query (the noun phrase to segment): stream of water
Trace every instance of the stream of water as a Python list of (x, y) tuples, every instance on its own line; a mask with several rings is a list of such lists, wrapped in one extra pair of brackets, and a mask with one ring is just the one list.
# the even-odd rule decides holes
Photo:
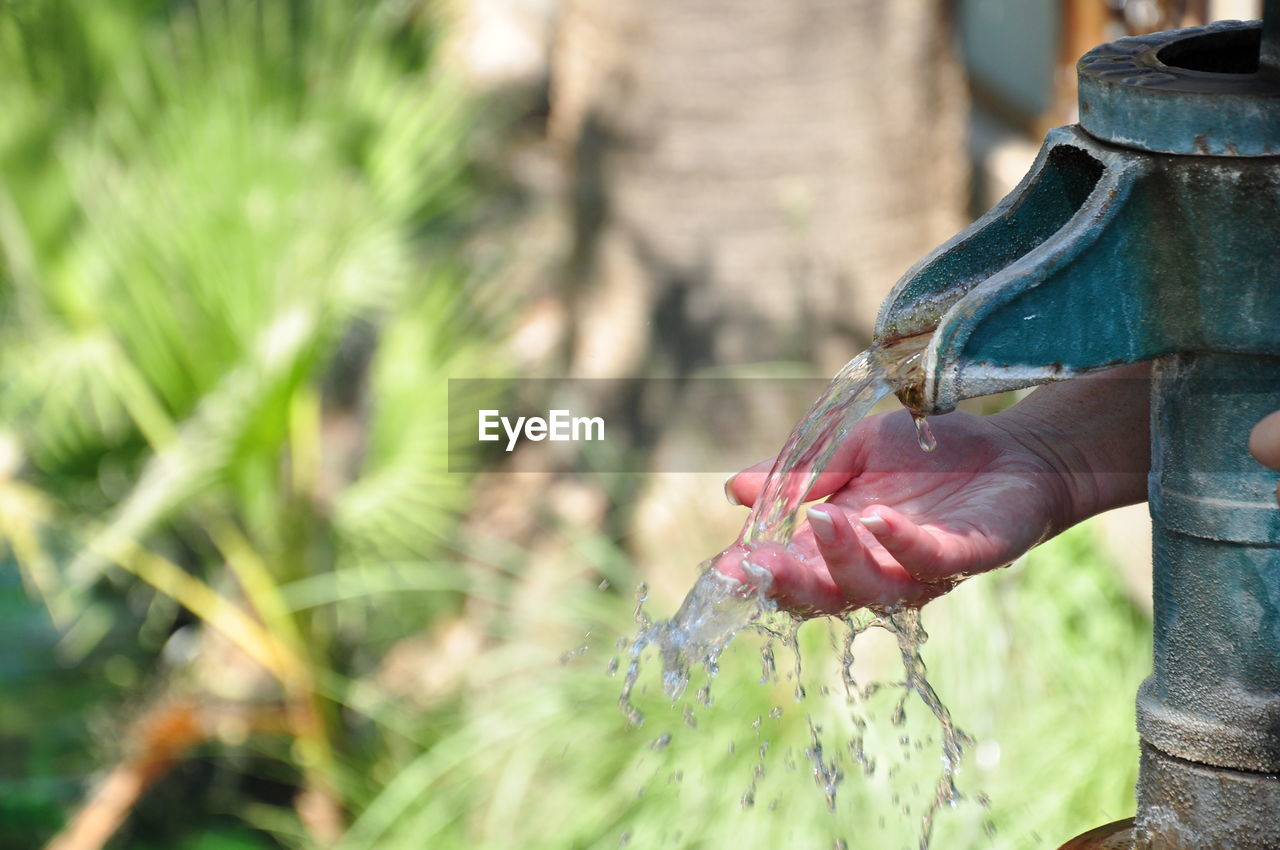
[[(685, 693), (694, 667), (700, 664), (713, 677), (721, 654), (739, 632), (752, 627), (769, 637), (761, 651), (767, 675), (774, 664), (774, 641), (779, 640), (795, 654), (796, 699), (805, 697), (800, 677), (800, 651), (796, 636), (801, 621), (779, 610), (769, 597), (772, 577), (768, 570), (753, 563), (752, 554), (763, 547), (789, 544), (810, 490), (852, 428), (888, 393), (919, 385), (925, 337), (915, 337), (885, 348), (874, 347), (852, 359), (834, 378), (785, 442), (736, 542), (702, 565), (700, 576), (672, 619), (654, 622), (644, 611), (647, 589), (638, 590), (635, 614), (640, 631), (630, 645), (629, 660), (619, 704), (631, 722), (638, 725), (645, 719), (630, 700), (639, 677), (643, 652), (652, 645), (661, 659), (663, 689), (673, 703)], [(920, 651), (927, 637), (916, 608), (894, 607), (830, 618), (843, 633), (839, 648), (843, 683), (851, 705), (865, 699), (876, 685), (860, 688), (852, 675), (854, 638), (871, 628), (885, 629), (897, 641), (904, 673), (902, 692), (891, 721), (901, 726), (907, 700), (914, 694), (939, 723), (941, 772), (920, 824), (920, 848), (928, 848), (936, 811), (961, 800), (954, 777), (969, 739), (959, 730), (929, 682)], [(836, 761), (824, 757), (820, 728), (810, 719), (812, 745), (806, 752), (816, 780), (833, 811), (843, 774)], [(932, 451), (936, 445), (925, 418), (915, 418), (921, 450)], [(724, 558), (736, 558), (747, 582), (725, 575), (716, 565)], [(858, 759), (863, 743), (859, 736), (845, 745)], [(709, 683), (698, 694), (700, 701), (709, 704)], [(755, 778), (743, 799), (753, 797)]]

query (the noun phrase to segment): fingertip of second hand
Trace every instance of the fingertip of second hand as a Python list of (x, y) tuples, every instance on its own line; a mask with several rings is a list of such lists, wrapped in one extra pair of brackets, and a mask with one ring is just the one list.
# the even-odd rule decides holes
[(737, 497), (733, 489), (733, 484), (737, 476), (736, 473), (726, 479), (723, 486), (726, 499), (732, 506), (741, 506), (742, 502)]

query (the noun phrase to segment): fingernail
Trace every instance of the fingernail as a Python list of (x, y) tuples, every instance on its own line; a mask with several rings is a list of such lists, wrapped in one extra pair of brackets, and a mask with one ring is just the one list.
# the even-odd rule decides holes
[(811, 507), (806, 510), (806, 514), (814, 534), (818, 541), (828, 545), (836, 541), (836, 532), (832, 517), (824, 512)]
[(866, 529), (876, 535), (882, 534), (888, 531), (888, 524), (884, 519), (878, 516), (871, 515), (869, 516), (860, 517), (860, 521)]
[(736, 473), (727, 478), (724, 483), (724, 493), (727, 500), (731, 505), (738, 506), (742, 504), (738, 499), (732, 489), (732, 483), (736, 477)]

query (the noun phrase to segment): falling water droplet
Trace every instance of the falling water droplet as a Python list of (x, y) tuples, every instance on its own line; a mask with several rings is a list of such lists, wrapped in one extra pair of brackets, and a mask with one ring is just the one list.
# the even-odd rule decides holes
[(937, 446), (937, 441), (931, 430), (926, 417), (923, 415), (913, 412), (911, 413), (917, 432), (918, 443), (921, 449), (926, 452), (931, 452), (935, 450)]
[(765, 685), (777, 681), (777, 675), (776, 660), (774, 654), (772, 641), (768, 641), (761, 646), (760, 653), (762, 668), (762, 675), (760, 680), (760, 684)]
[(644, 604), (648, 600), (649, 590), (646, 583), (642, 583), (638, 585), (635, 594), (635, 605), (633, 615), (635, 620), (642, 630), (647, 630), (652, 627), (652, 621), (644, 611)]
[(684, 708), (683, 717), (686, 726), (692, 729), (697, 729), (697, 721), (691, 705), (686, 704)]

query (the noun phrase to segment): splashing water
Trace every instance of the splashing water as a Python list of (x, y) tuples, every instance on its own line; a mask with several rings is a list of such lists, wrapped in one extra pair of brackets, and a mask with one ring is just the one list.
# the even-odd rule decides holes
[(877, 351), (872, 349), (857, 356), (842, 368), (791, 434), (780, 452), (761, 493), (750, 513), (738, 542), (757, 545), (767, 542), (785, 545), (794, 533), (799, 510), (820, 473), (826, 468), (835, 452), (853, 426), (893, 389), (877, 357)]
[[(842, 368), (787, 439), (736, 542), (701, 566), (701, 574), (672, 620), (653, 622), (642, 610), (648, 591), (642, 586), (638, 593), (635, 615), (639, 630), (630, 647), (630, 659), (618, 703), (632, 724), (639, 725), (645, 718), (631, 702), (645, 648), (655, 646), (662, 661), (664, 693), (675, 703), (684, 693), (696, 664), (714, 676), (720, 655), (738, 633), (778, 611), (769, 596), (773, 576), (753, 558), (764, 547), (786, 547), (796, 530), (798, 515), (816, 481), (854, 426), (889, 392), (919, 387), (926, 335), (863, 351)], [(852, 675), (854, 637), (873, 626), (888, 631), (897, 642), (905, 675), (893, 722), (902, 723), (907, 699), (913, 693), (931, 712), (941, 729), (941, 774), (921, 823), (920, 848), (928, 848), (935, 813), (944, 806), (954, 806), (961, 798), (954, 777), (969, 739), (956, 725), (928, 681), (920, 650), (927, 637), (915, 608), (896, 607), (833, 619), (845, 628), (841, 674), (850, 704), (868, 698), (878, 685), (859, 688)], [(807, 753), (816, 781), (833, 811), (843, 774), (834, 758), (824, 757), (820, 726), (809, 720), (812, 744)], [(795, 653), (796, 700), (804, 699), (797, 632), (801, 621), (793, 618), (790, 629), (761, 629), (781, 641)], [(925, 418), (913, 413), (921, 450), (933, 451), (937, 444)], [(876, 765), (865, 756), (860, 733), (845, 746), (868, 776)], [(761, 650), (764, 682), (771, 681), (776, 671), (772, 642)], [(739, 565), (746, 582), (727, 575), (717, 567), (728, 557)], [(742, 798), (744, 807), (752, 805), (762, 765)], [(711, 705), (709, 682), (697, 693), (700, 703)]]
[(920, 848), (927, 850), (935, 813), (944, 806), (954, 806), (960, 801), (961, 795), (956, 784), (956, 774), (965, 748), (973, 743), (972, 739), (955, 725), (949, 712), (927, 679), (927, 669), (919, 651), (929, 637), (920, 622), (920, 611), (915, 608), (899, 608), (884, 615), (887, 625), (897, 640), (906, 677), (905, 689), (916, 694), (924, 705), (932, 712), (940, 727), (942, 735), (941, 754), (942, 771), (934, 790), (934, 795), (922, 818)]
[[(672, 620), (654, 623), (642, 612), (643, 598), (637, 599), (636, 620), (641, 629), (631, 646), (631, 660), (620, 701), (626, 715), (638, 724), (643, 718), (629, 700), (637, 677), (639, 656), (648, 645), (656, 645), (663, 660), (665, 693), (674, 700), (684, 693), (693, 664), (700, 663), (713, 675), (720, 654), (737, 633), (776, 607), (768, 597), (772, 573), (753, 561), (753, 553), (765, 547), (786, 546), (795, 532), (798, 514), (810, 490), (852, 428), (895, 388), (917, 382), (926, 336), (910, 338), (862, 352), (843, 367), (795, 428), (782, 448), (736, 543), (701, 565), (701, 575)], [(726, 575), (718, 565), (738, 562), (747, 582)]]
[[(643, 613), (643, 605), (647, 598), (647, 589), (642, 585), (637, 595), (636, 619), (641, 629), (630, 650), (630, 660), (618, 704), (635, 726), (643, 722), (643, 716), (629, 699), (638, 678), (641, 652), (650, 644), (656, 645), (663, 660), (663, 690), (673, 702), (683, 695), (689, 681), (693, 663), (700, 663), (712, 676), (718, 670), (717, 663), (720, 654), (738, 632), (761, 612), (774, 610), (775, 606), (766, 597), (771, 581), (769, 573), (762, 569), (753, 570), (754, 587), (712, 569), (710, 560), (702, 565), (702, 573), (675, 616), (671, 620), (654, 623)], [(699, 699), (709, 705), (709, 695), (699, 693)]]

